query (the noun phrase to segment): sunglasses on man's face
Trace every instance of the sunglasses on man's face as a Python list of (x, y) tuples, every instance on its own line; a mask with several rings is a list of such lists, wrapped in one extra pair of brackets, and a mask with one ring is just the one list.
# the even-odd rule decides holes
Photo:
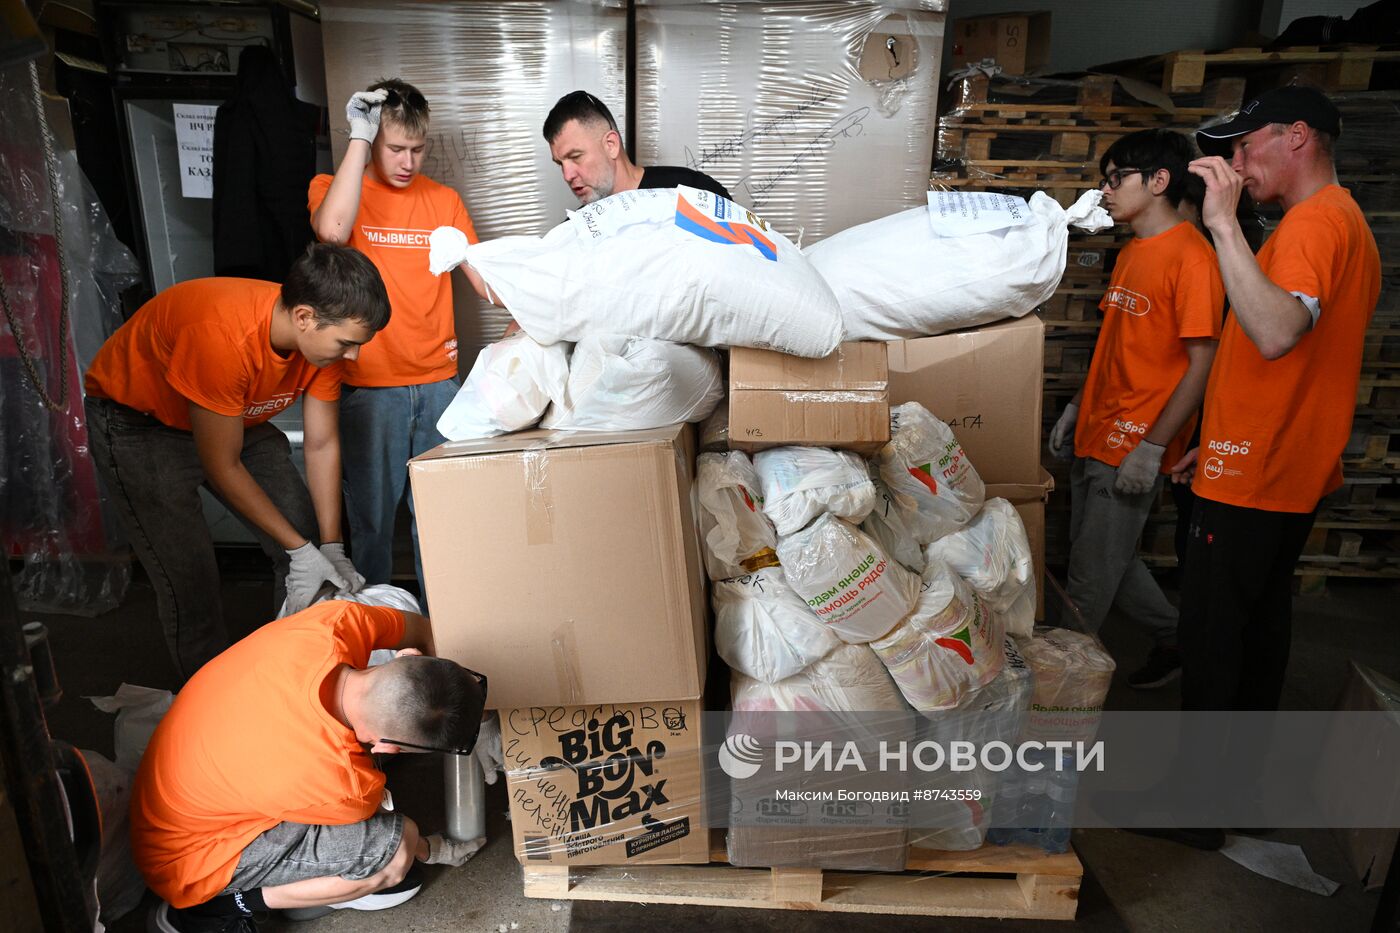
[[(467, 756), (472, 753), (479, 734), (479, 720), (476, 729), (473, 733), (470, 741), (463, 747), (441, 747), (421, 745), (390, 738), (380, 738), (378, 743), (393, 745), (403, 748), (426, 752), (433, 752), (463, 756)], [(464, 670), (476, 677), (481, 687), (483, 702), (487, 695), (488, 681), (486, 676), (469, 669)]]

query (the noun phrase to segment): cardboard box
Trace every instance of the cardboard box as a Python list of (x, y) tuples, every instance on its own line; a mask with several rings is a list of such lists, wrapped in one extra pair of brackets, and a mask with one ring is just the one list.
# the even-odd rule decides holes
[(733, 348), (730, 353), (729, 432), (731, 448), (750, 452), (772, 447), (794, 445), (850, 449), (870, 456), (889, 441), (890, 416), (889, 375), (886, 344), (875, 342), (847, 342), (825, 359), (805, 359), (768, 350)]
[(695, 445), (688, 425), (612, 434), (527, 431), (490, 439), (447, 443), (409, 462), (436, 651), (489, 676), (491, 708), (641, 702), (657, 696), (698, 697), (703, 691), (707, 653), (704, 575), (691, 505)]
[(986, 484), (1039, 484), (1040, 468), (1044, 338), (1044, 323), (1031, 313), (1021, 318), (938, 336), (891, 342), (888, 346), (890, 403), (896, 405), (915, 400), (949, 424)]
[[(1346, 828), (1333, 830), (1348, 861), (1366, 890), (1376, 890), (1384, 885), (1400, 832), (1393, 825), (1389, 828)], [(1379, 720), (1368, 724), (1368, 728), (1385, 728), (1400, 729), (1400, 684), (1351, 660), (1347, 679), (1337, 706), (1338, 710), (1391, 713), (1391, 721), (1387, 724)], [(1364, 797), (1376, 813), (1394, 813), (1400, 797), (1400, 790), (1394, 782), (1394, 775), (1400, 772), (1400, 761), (1380, 751), (1386, 748), (1395, 749), (1395, 741), (1362, 742), (1366, 747), (1376, 749), (1368, 768), (1369, 774), (1350, 781), (1342, 779), (1331, 786), (1348, 786)], [(1389, 795), (1389, 799), (1376, 799), (1375, 792)], [(1358, 786), (1362, 781), (1368, 786), (1364, 789)]]
[(954, 39), (951, 65), (955, 68), (987, 58), (994, 58), (1007, 74), (1025, 74), (1048, 65), (1050, 60), (1051, 13), (1043, 12), (1011, 12), (957, 19), (954, 23)]
[(515, 854), (523, 865), (674, 864), (709, 861), (702, 734), (702, 704), (697, 700), (586, 707), (532, 707), (502, 711), (501, 726)]
[(1007, 500), (1015, 507), (1025, 526), (1033, 556), (1037, 594), (1035, 618), (1039, 621), (1045, 621), (1045, 504), (1055, 485), (1053, 477), (1042, 466), (1039, 482), (1019, 484), (987, 484), (986, 489), (986, 499), (1002, 498)]

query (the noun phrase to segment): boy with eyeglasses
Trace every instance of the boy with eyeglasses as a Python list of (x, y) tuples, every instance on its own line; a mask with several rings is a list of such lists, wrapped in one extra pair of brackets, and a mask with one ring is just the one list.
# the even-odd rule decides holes
[[(308, 203), (313, 228), (319, 240), (351, 246), (368, 256), (382, 273), (393, 311), (392, 322), (358, 360), (346, 366), (341, 412), (345, 490), (352, 554), (368, 584), (388, 583), (392, 569), (392, 545), (397, 506), (406, 493), (407, 460), (444, 442), (435, 425), (460, 386), (451, 279), (429, 273), (429, 233), (441, 226), (456, 226), (472, 244), (478, 240), (465, 206), (455, 191), (420, 174), (427, 142), (430, 106), (418, 89), (398, 79), (387, 79), (351, 96), (346, 108), (350, 137), (344, 157), (334, 176), (318, 175), (311, 183)], [(417, 575), (421, 589), (422, 574), (415, 519), (413, 537)]]
[[(281, 908), (292, 919), (308, 919), (336, 909), (380, 910), (408, 901), (421, 887), (413, 862), (461, 865), (479, 850), (484, 840), (461, 841), (420, 833), (414, 821), (395, 811), (372, 755), (417, 750), (468, 754), (490, 740), (483, 722), (487, 679), (448, 660), (432, 657), (431, 629), (423, 615), (333, 599), (263, 626), (203, 667), (183, 688), (150, 740), (134, 782), (130, 817), (133, 855), (149, 886), (162, 898), (150, 926), (164, 933), (254, 929), (259, 912)], [(376, 648), (396, 648), (395, 659), (376, 667), (367, 666)]]
[(1142, 531), (1165, 476), (1185, 452), (1203, 397), (1222, 324), (1224, 289), (1213, 249), (1194, 225), (1181, 219), (1177, 209), (1192, 179), (1186, 168), (1195, 154), (1188, 139), (1169, 130), (1148, 130), (1121, 137), (1100, 159), (1104, 205), (1116, 222), (1129, 225), (1134, 238), (1120, 251), (1109, 286), (1099, 306), (1104, 316), (1088, 376), (1051, 431), (1050, 448), (1054, 455), (1074, 454), (1071, 476), (1071, 543), (1067, 590), (1091, 631), (1097, 632), (1114, 606), (1148, 631), (1155, 645), (1145, 665), (1128, 676), (1128, 685), (1141, 689), (1158, 688), (1179, 677), (1181, 668), (1177, 637), (1178, 616), (1137, 552)]

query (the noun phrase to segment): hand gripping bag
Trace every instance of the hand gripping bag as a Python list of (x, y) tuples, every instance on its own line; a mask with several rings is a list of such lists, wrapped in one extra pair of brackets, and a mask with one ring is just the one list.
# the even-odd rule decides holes
[(735, 671), (765, 683), (774, 683), (797, 674), (838, 647), (841, 641), (815, 617), (804, 600), (788, 587), (781, 567), (774, 566), (734, 579), (717, 582), (712, 586), (712, 603), (715, 615), (714, 641), (717, 653)]
[(563, 403), (555, 402), (543, 418), (542, 428), (576, 431), (618, 431), (650, 429), (678, 423), (699, 421), (709, 416), (723, 397), (724, 387), (717, 354), (712, 350), (658, 340), (608, 335), (583, 338), (574, 346)]
[(923, 574), (923, 586), (914, 609), (907, 619), (883, 637), (871, 642), (871, 646), (888, 668), (910, 705), (924, 713), (949, 709), (996, 677), (1004, 664), (1002, 626), (983, 601), (942, 561), (930, 560)]
[(842, 338), (841, 311), (825, 281), (792, 243), (751, 212), (708, 191), (681, 187), (626, 191), (581, 208), (542, 237), (508, 236), (469, 246), (465, 258), (523, 329), (542, 344), (576, 340), (596, 334), (622, 334), (711, 347), (738, 346), (771, 349), (797, 356), (821, 358), (834, 352)]
[(493, 436), (526, 428), (537, 422), (550, 402), (563, 400), (568, 376), (568, 348), (566, 344), (541, 345), (522, 332), (485, 347), (480, 351), (466, 380), (437, 422), (438, 431), (447, 439), (453, 441)]
[(862, 522), (875, 506), (876, 492), (864, 460), (852, 452), (816, 447), (781, 447), (758, 452), (753, 458), (763, 495), (764, 511), (780, 535), (795, 533), (820, 514), (830, 513), (854, 523)]
[(957, 236), (937, 235), (929, 206), (918, 207), (853, 227), (820, 241), (804, 252), (830, 285), (841, 307), (848, 340), (890, 340), (927, 336), (1026, 314), (1048, 299), (1058, 285), (1066, 267), (1068, 226), (1072, 224), (1091, 230), (1104, 229), (1113, 223), (1098, 204), (1099, 191), (1090, 191), (1067, 211), (1042, 191), (1030, 198), (1026, 222), (998, 230)]
[(955, 532), (932, 542), (926, 551), (929, 560), (943, 560), (976, 591), (1000, 617), (1008, 632), (1019, 638), (1031, 638), (1034, 625), (1035, 591), (1034, 567), (1029, 541), (1022, 520), (1012, 505), (1004, 499), (994, 498), (987, 501), (969, 524)]
[(761, 510), (762, 500), (757, 476), (749, 459), (743, 452), (734, 451), (727, 453), (705, 453), (698, 456), (696, 480), (701, 537), (704, 543), (704, 558), (710, 578), (716, 581), (747, 575), (776, 563), (776, 537), (773, 527)]
[(790, 587), (804, 599), (815, 614), (844, 641), (856, 643), (872, 641), (893, 629), (915, 608), (920, 579), (889, 558), (874, 541), (856, 527), (826, 513), (805, 529), (780, 539), (776, 550)]
[(982, 506), (985, 496), (984, 484), (951, 429), (915, 401), (900, 405), (892, 411), (891, 441), (880, 450), (877, 458), (881, 477), (897, 500), (909, 510), (908, 522), (919, 544), (923, 546), (966, 525)]

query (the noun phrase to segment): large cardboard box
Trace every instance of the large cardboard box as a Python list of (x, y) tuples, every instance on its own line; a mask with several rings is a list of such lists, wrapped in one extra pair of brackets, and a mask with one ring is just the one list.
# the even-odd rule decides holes
[(1038, 482), (1015, 484), (988, 484), (986, 488), (986, 498), (1002, 498), (1008, 500), (1015, 508), (1025, 526), (1033, 556), (1037, 597), (1035, 618), (1039, 621), (1045, 620), (1045, 509), (1047, 500), (1055, 485), (1053, 477), (1042, 466)]
[(977, 328), (930, 337), (888, 343), (890, 405), (916, 401), (949, 424), (985, 483), (1039, 483), (1044, 352), (1044, 323), (1032, 313), (1024, 317)]
[(1047, 65), (1050, 59), (1051, 13), (1043, 12), (1010, 12), (956, 19), (954, 23), (954, 38), (951, 65), (955, 68), (987, 58), (995, 59), (1006, 74), (1025, 74)]
[[(1345, 711), (1391, 714), (1388, 724), (1382, 717), (1375, 717), (1362, 728), (1400, 730), (1400, 684), (1352, 660), (1337, 709)], [(1338, 841), (1349, 863), (1367, 891), (1383, 887), (1395, 849), (1399, 829), (1392, 827), (1334, 829)], [(1393, 739), (1383, 740), (1378, 735), (1374, 741), (1360, 743), (1376, 750), (1367, 775), (1350, 785), (1376, 814), (1394, 813), (1400, 798), (1400, 788), (1393, 779), (1400, 770), (1400, 761), (1384, 750), (1394, 750), (1396, 744)], [(1365, 790), (1356, 785), (1365, 782)], [(1325, 803), (1330, 793), (1321, 797)]]
[(646, 431), (600, 434), (527, 431), (490, 439), (447, 443), (409, 462), (426, 586), (437, 652), (489, 676), (491, 708), (641, 702), (658, 696), (697, 697), (703, 692), (706, 664), (704, 575), (691, 505), (695, 445), (688, 425)]
[(658, 864), (703, 863), (709, 860), (702, 733), (702, 706), (698, 699), (624, 705), (519, 708), (501, 712), (501, 728), (515, 854), (523, 865), (566, 864)]
[(831, 447), (873, 454), (890, 440), (889, 377), (886, 344), (875, 342), (850, 342), (841, 344), (835, 353), (823, 359), (806, 359), (768, 350), (733, 348), (730, 354), (729, 435), (731, 448), (750, 452), (771, 447), (791, 445)]

